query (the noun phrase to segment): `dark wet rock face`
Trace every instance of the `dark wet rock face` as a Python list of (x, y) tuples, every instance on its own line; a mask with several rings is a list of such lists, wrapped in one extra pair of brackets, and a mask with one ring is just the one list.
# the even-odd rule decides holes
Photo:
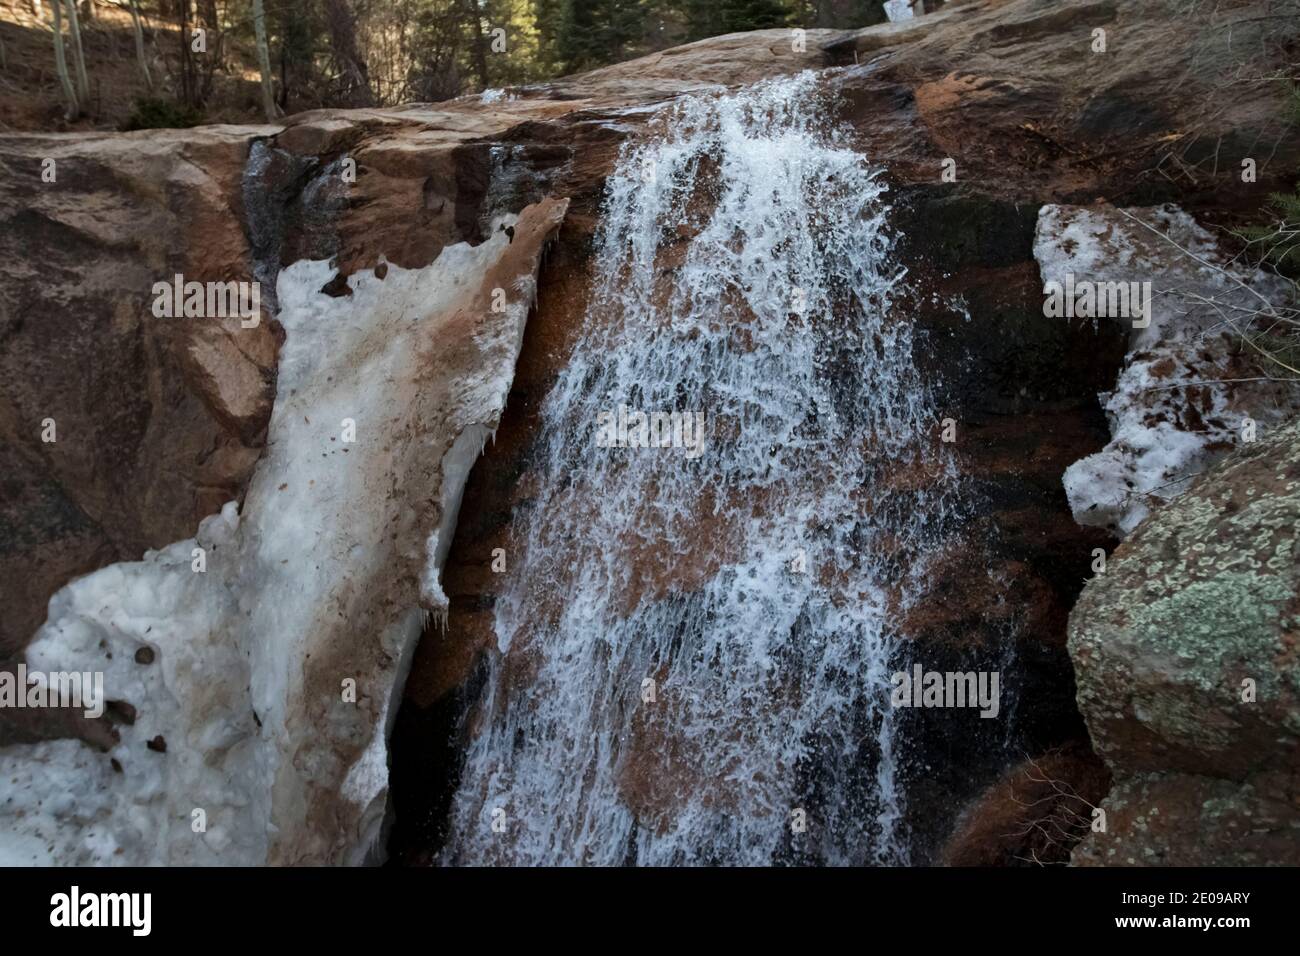
[(1065, 621), (1086, 576), (1092, 548), (1114, 546), (1108, 534), (1081, 530), (1071, 517), (1059, 476), (1070, 463), (1104, 443), (1108, 433), (1095, 396), (1111, 384), (1124, 353), (1123, 336), (1088, 324), (1047, 321), (1042, 314), (1041, 280), (1031, 251), (1038, 207), (928, 184), (899, 188), (893, 221), (900, 237), (896, 253), (908, 272), (911, 295), (902, 307), (918, 326), (919, 363), (935, 385), (940, 415), (956, 424), (955, 446), (963, 476), (963, 519), (949, 534), (942, 558), (927, 566), (923, 591), (904, 623), (910, 640), (900, 667), (918, 659), (938, 672), (997, 671), (1002, 679), (1001, 719), (986, 721), (960, 709), (906, 712), (898, 733), (910, 742), (900, 768), (914, 859), (938, 862), (955, 824), (953, 808), (966, 806), (1006, 773), (1007, 764), (1063, 746), (1080, 747), (1087, 735), (1073, 703), (1073, 674), (1065, 649)]
[[(271, 308), (275, 308), (275, 281), (284, 262), (283, 248), (294, 218), (301, 218), (303, 186), (318, 163), (315, 157), (299, 157), (259, 139), (251, 144), (241, 184), (245, 223), (255, 275), (265, 291), (264, 295)], [(308, 258), (328, 258), (334, 251), (327, 236), (303, 245), (316, 245), (321, 253)]]

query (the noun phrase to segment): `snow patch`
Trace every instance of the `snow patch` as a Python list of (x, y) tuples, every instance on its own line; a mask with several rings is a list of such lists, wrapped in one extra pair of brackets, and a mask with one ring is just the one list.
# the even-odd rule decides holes
[(1110, 424), (1111, 440), (1103, 450), (1068, 467), (1062, 480), (1075, 518), (1080, 524), (1107, 528), (1121, 537), (1134, 530), (1158, 505), (1186, 489), (1194, 478), (1248, 435), (1248, 420), (1263, 429), (1297, 412), (1295, 392), (1269, 383), (1228, 381), (1260, 374), (1243, 362), (1236, 334), (1246, 313), (1279, 290), (1270, 277), (1227, 261), (1213, 236), (1176, 206), (1122, 210), (1106, 206), (1087, 207), (1048, 205), (1040, 210), (1033, 247), (1043, 281), (1064, 283), (1067, 272), (1078, 282), (1152, 282), (1150, 326), (1135, 329), (1128, 319), (1094, 319), (1127, 323), (1130, 349), (1113, 390), (1099, 396)]
[(0, 749), (0, 771), (9, 788), (0, 811), (0, 864), (169, 865), (358, 862), (370, 855), (380, 835), (387, 797), (387, 740), (412, 652), (430, 609), (447, 609), (439, 580), (469, 470), (504, 408), (534, 290), (531, 273), (502, 312), (485, 307), (482, 287), (489, 272), (509, 257), (531, 271), (540, 259), (501, 230), (480, 246), (452, 245), (423, 270), (388, 266), (382, 280), (369, 270), (349, 277), (350, 296), (332, 297), (320, 291), (336, 274), (326, 261), (298, 261), (278, 278), (279, 319), (286, 332), (266, 450), (241, 511), (234, 501), (201, 523), (196, 537), (72, 581), (51, 599), (49, 617), (26, 652), (31, 668), (103, 670), (107, 698), (134, 706), (135, 722), (117, 724), (118, 742), (107, 755), (73, 739)]
[(912, 5), (912, 0), (886, 0), (883, 6), (887, 17), (890, 22), (897, 22), (914, 19), (914, 11)]

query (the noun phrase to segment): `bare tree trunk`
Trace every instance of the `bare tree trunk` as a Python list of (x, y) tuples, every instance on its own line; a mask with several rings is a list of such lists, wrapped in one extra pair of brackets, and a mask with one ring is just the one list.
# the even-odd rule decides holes
[(274, 121), (280, 113), (274, 98), (271, 64), (265, 20), (264, 0), (252, 0), (258, 62), (260, 71), (264, 112), (268, 121)]
[(191, 107), (196, 105), (196, 80), (191, 45), (190, 22), (190, 0), (179, 0), (177, 7), (179, 23), (181, 90), (181, 99), (184, 104)]
[[(67, 4), (77, 82), (78, 93), (83, 109), (89, 102), (89, 86), (84, 53), (75, 0), (67, 0)], [(55, 0), (56, 6), (59, 0)]]
[(130, 0), (130, 8), (132, 16), (137, 59), (147, 87), (151, 94), (154, 91), (154, 87), (147, 61), (142, 27), (137, 0)]
[(359, 53), (357, 46), (355, 18), (346, 0), (325, 0), (325, 7), (331, 38), (331, 44), (335, 61), (346, 82), (344, 104), (351, 107), (374, 106), (374, 101), (367, 65)]
[(222, 27), (216, 0), (199, 0), (196, 13), (201, 13), (203, 21), (207, 24), (208, 38), (208, 51), (203, 60), (203, 69), (196, 69), (196, 82), (199, 82), (197, 97), (200, 103), (206, 103), (211, 95), (216, 72), (223, 66), (224, 57), (225, 32)]
[(80, 105), (69, 74), (62, 35), (62, 0), (55, 0), (52, 6), (53, 18), (53, 32), (56, 70), (67, 102), (66, 118), (70, 120), (76, 118), (80, 111)]

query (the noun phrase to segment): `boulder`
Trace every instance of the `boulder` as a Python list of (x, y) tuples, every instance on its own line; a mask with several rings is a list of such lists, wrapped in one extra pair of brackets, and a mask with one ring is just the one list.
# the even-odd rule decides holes
[(1241, 448), (1141, 525), (1112, 555), (1104, 572), (1090, 581), (1071, 614), (1069, 646), (1078, 681), (1078, 703), (1097, 751), (1115, 775), (1115, 787), (1102, 805), (1108, 815), (1107, 831), (1091, 834), (1073, 854), (1076, 864), (1292, 864), (1300, 854), (1300, 657), (1300, 423), (1277, 428)]
[(1180, 494), (1194, 478), (1236, 446), (1300, 413), (1300, 392), (1246, 344), (1246, 339), (1263, 334), (1286, 304), (1286, 288), (1276, 277), (1233, 261), (1211, 234), (1181, 209), (1171, 205), (1142, 209), (1119, 209), (1103, 204), (1089, 207), (1046, 205), (1040, 211), (1033, 249), (1042, 274), (1048, 320), (1117, 332), (1128, 340), (1128, 352), (1115, 384), (1100, 395), (1112, 436), (1105, 448), (1070, 465), (1062, 478), (1073, 513), (1079, 524), (1104, 528), (1121, 537), (1139, 525), (1160, 503)]
[(1074, 743), (1017, 764), (966, 809), (940, 855), (942, 864), (950, 866), (1026, 866), (1068, 863), (1072, 849), (1091, 829), (1097, 804), (1110, 788), (1110, 775), (1104, 764), (1082, 743)]

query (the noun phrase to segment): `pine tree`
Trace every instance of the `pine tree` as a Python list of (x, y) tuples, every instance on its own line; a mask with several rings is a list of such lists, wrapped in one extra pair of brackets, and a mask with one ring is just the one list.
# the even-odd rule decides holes
[(52, 6), (54, 51), (55, 55), (56, 71), (63, 89), (66, 102), (66, 118), (70, 120), (76, 118), (80, 112), (80, 104), (69, 73), (62, 32), (62, 0), (55, 0)]
[(130, 0), (130, 11), (132, 18), (135, 46), (138, 63), (145, 82), (146, 88), (152, 93), (154, 86), (153, 80), (148, 65), (138, 3), (137, 0)]
[(69, 20), (71, 43), (76, 76), (77, 92), (80, 104), (83, 108), (87, 106), (90, 98), (86, 62), (75, 0), (67, 0), (67, 11)]
[(634, 54), (644, 34), (647, 10), (641, 0), (565, 0), (560, 13), (560, 23), (556, 45), (557, 58), (564, 72), (577, 72), (624, 59)]
[(690, 41), (724, 34), (785, 26), (790, 23), (793, 11), (791, 5), (785, 0), (686, 0), (683, 4)]
[(1300, 278), (1300, 183), (1293, 194), (1275, 193), (1270, 195), (1270, 207), (1278, 217), (1269, 225), (1247, 227), (1241, 231), (1259, 255), (1260, 260), (1273, 266), (1280, 273), (1295, 278)]
[(252, 9), (264, 115), (268, 122), (276, 119), (280, 112), (276, 104), (273, 88), (267, 28), (263, 0), (252, 0)]
[(559, 73), (561, 64), (558, 46), (561, 38), (565, 3), (561, 0), (533, 0), (534, 15), (538, 37), (538, 66), (550, 74)]

